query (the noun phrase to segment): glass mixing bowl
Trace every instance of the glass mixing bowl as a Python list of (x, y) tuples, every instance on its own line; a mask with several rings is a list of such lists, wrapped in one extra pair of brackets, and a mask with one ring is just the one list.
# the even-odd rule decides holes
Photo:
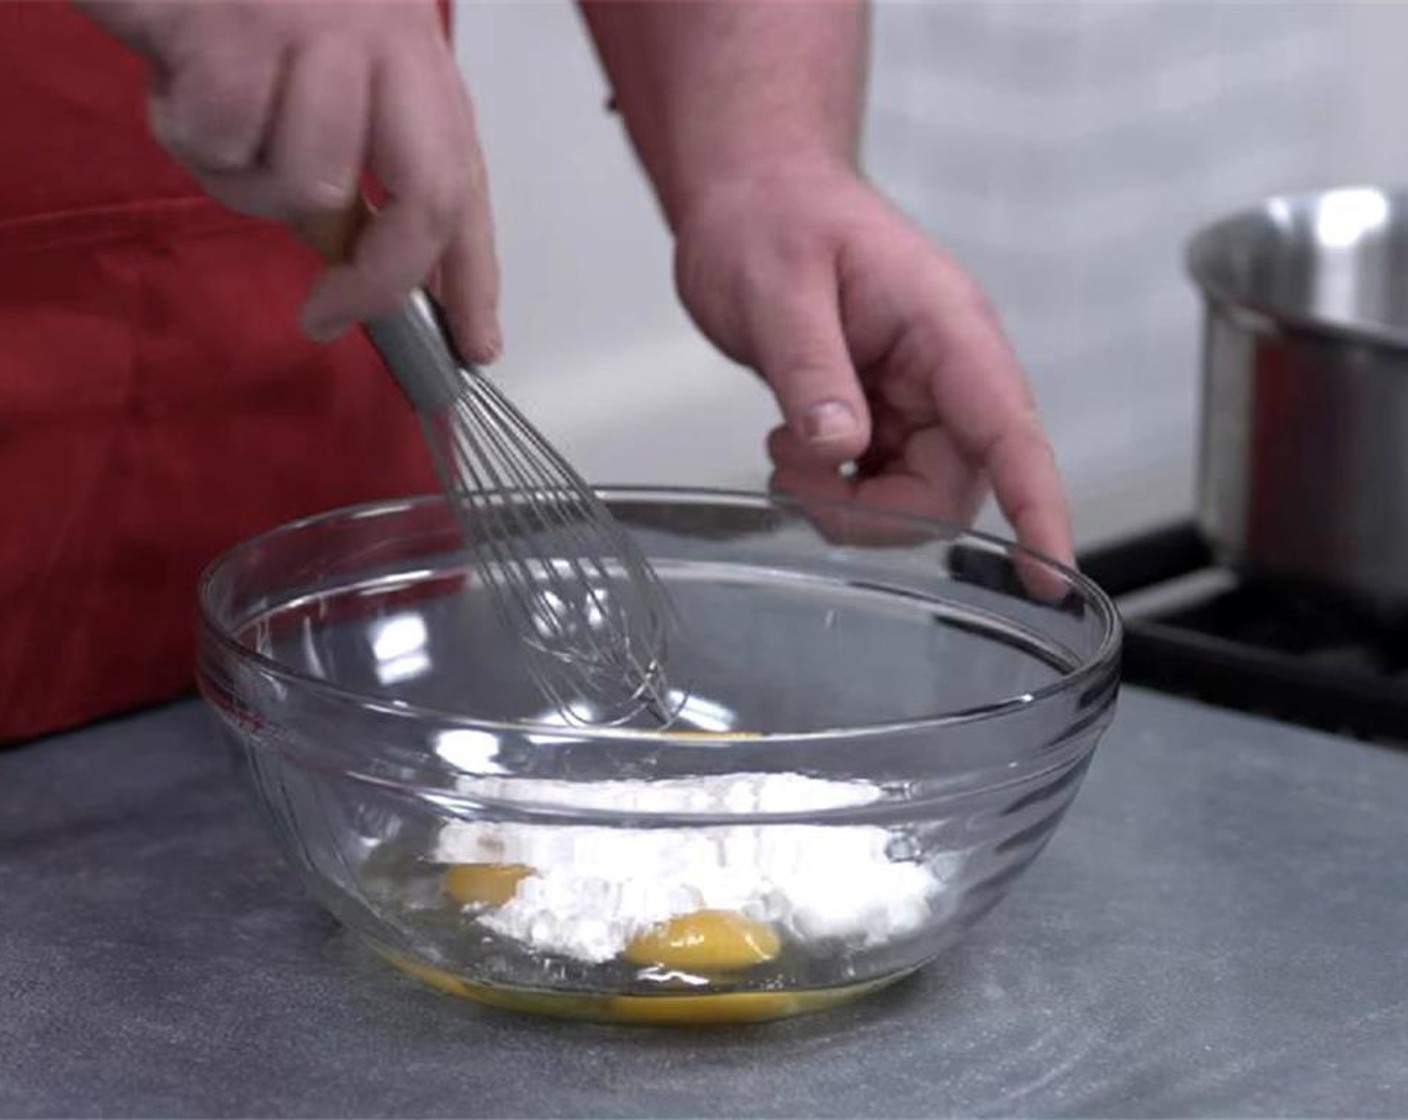
[(545, 709), (468, 561), (457, 526), (439, 497), (335, 510), (242, 543), (212, 565), (201, 584), (200, 684), (241, 757), (272, 835), (318, 900), (392, 963), (438, 987), (503, 1007), (616, 1021), (685, 1022), (766, 1019), (818, 1009), (892, 982), (933, 959), (996, 903), (1052, 835), (1114, 710), (1120, 630), (1112, 603), (1088, 580), (990, 536), (856, 506), (717, 492), (618, 490), (603, 493), (613, 513), (645, 549), (673, 597), (679, 620), (668, 663), (683, 706), (672, 727), (585, 727)]

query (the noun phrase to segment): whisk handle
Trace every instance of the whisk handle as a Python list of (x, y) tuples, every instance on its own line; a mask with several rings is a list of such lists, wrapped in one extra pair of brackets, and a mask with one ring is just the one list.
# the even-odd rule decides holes
[(476, 375), (476, 371), (459, 358), (440, 305), (428, 291), (417, 287), (394, 314), (365, 323), (366, 332), (415, 410), (425, 413), (434, 412), (454, 402), (459, 397), (464, 378)]
[[(452, 402), (458, 394), (463, 377), (476, 373), (458, 354), (441, 306), (429, 292), (418, 286), (396, 312), (363, 324), (367, 333), (413, 407), (420, 412), (433, 412)], [(295, 225), (295, 232), (331, 265), (350, 261), (358, 237), (374, 213), (369, 203), (360, 198), (344, 211), (327, 211), (302, 217)]]
[(346, 264), (352, 259), (354, 247), (363, 230), (374, 215), (370, 204), (360, 198), (343, 211), (321, 211), (304, 215), (293, 223), (294, 232), (330, 265)]

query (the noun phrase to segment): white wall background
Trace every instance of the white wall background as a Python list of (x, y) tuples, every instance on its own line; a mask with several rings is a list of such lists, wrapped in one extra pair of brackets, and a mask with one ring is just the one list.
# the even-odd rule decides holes
[[(866, 165), (878, 184), (972, 268), (990, 289), (1028, 366), (1072, 493), (1079, 534), (1090, 540), (1158, 520), (1191, 505), (1197, 418), (1197, 304), (1181, 272), (1180, 244), (1206, 218), (1274, 191), (1338, 182), (1408, 180), (1408, 131), (1399, 110), (1408, 92), (1408, 4), (1209, 0), (973, 0), (963, 3), (877, 3)], [(478, 105), (492, 176), (505, 281), (503, 383), (594, 480), (762, 486), (767, 476), (760, 440), (777, 415), (767, 394), (749, 375), (718, 358), (693, 332), (672, 295), (669, 242), (616, 119), (602, 109), (607, 90), (569, 0), (461, 0), (457, 13), (457, 50)]]
[(767, 479), (761, 436), (776, 420), (770, 396), (753, 378), (720, 358), (695, 332), (673, 295), (670, 242), (645, 179), (637, 169), (619, 120), (604, 109), (608, 90), (570, 0), (493, 0), (458, 5), (456, 47), (476, 102), (491, 177), (504, 282), (503, 319), (506, 349), (495, 375), (594, 482), (695, 483), (757, 487)]

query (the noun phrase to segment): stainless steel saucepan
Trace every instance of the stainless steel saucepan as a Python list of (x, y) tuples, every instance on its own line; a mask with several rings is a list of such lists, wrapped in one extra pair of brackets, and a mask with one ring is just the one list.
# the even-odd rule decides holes
[(1347, 188), (1271, 198), (1255, 208), (1213, 223), (1193, 236), (1186, 255), (1190, 274), (1205, 298), (1204, 391), (1199, 505), (1202, 528), (1220, 559), (1249, 576), (1305, 584), (1380, 606), (1408, 606), (1408, 190)]

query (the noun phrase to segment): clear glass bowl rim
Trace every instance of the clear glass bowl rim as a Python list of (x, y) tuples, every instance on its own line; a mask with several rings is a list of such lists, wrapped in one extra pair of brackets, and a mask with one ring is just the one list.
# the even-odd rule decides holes
[(1121, 618), (1112, 600), (1097, 584), (1076, 570), (1016, 542), (942, 518), (908, 514), (857, 502), (708, 487), (603, 485), (592, 487), (605, 503), (639, 501), (723, 504), (761, 510), (782, 508), (806, 519), (805, 506), (857, 514), (920, 530), (951, 545), (968, 544), (1008, 556), (1022, 556), (1061, 576), (1097, 616), (1101, 635), (1094, 651), (1060, 679), (1028, 692), (976, 706), (914, 718), (798, 732), (765, 732), (722, 741), (707, 732), (495, 721), (363, 693), (299, 671), (238, 641), (211, 605), (211, 596), (222, 579), (239, 569), (250, 554), (288, 537), (334, 522), (391, 515), (446, 504), (441, 494), (424, 494), (342, 506), (290, 521), (245, 539), (216, 557), (205, 569), (198, 583), (198, 611), (202, 642), (213, 641), (229, 655), (288, 685), (379, 713), (433, 722), (439, 725), (513, 735), (533, 735), (578, 741), (706, 743), (720, 750), (730, 745), (777, 745), (874, 737), (995, 720), (1054, 696), (1084, 692), (1088, 683), (1110, 673), (1119, 662), (1122, 642)]

